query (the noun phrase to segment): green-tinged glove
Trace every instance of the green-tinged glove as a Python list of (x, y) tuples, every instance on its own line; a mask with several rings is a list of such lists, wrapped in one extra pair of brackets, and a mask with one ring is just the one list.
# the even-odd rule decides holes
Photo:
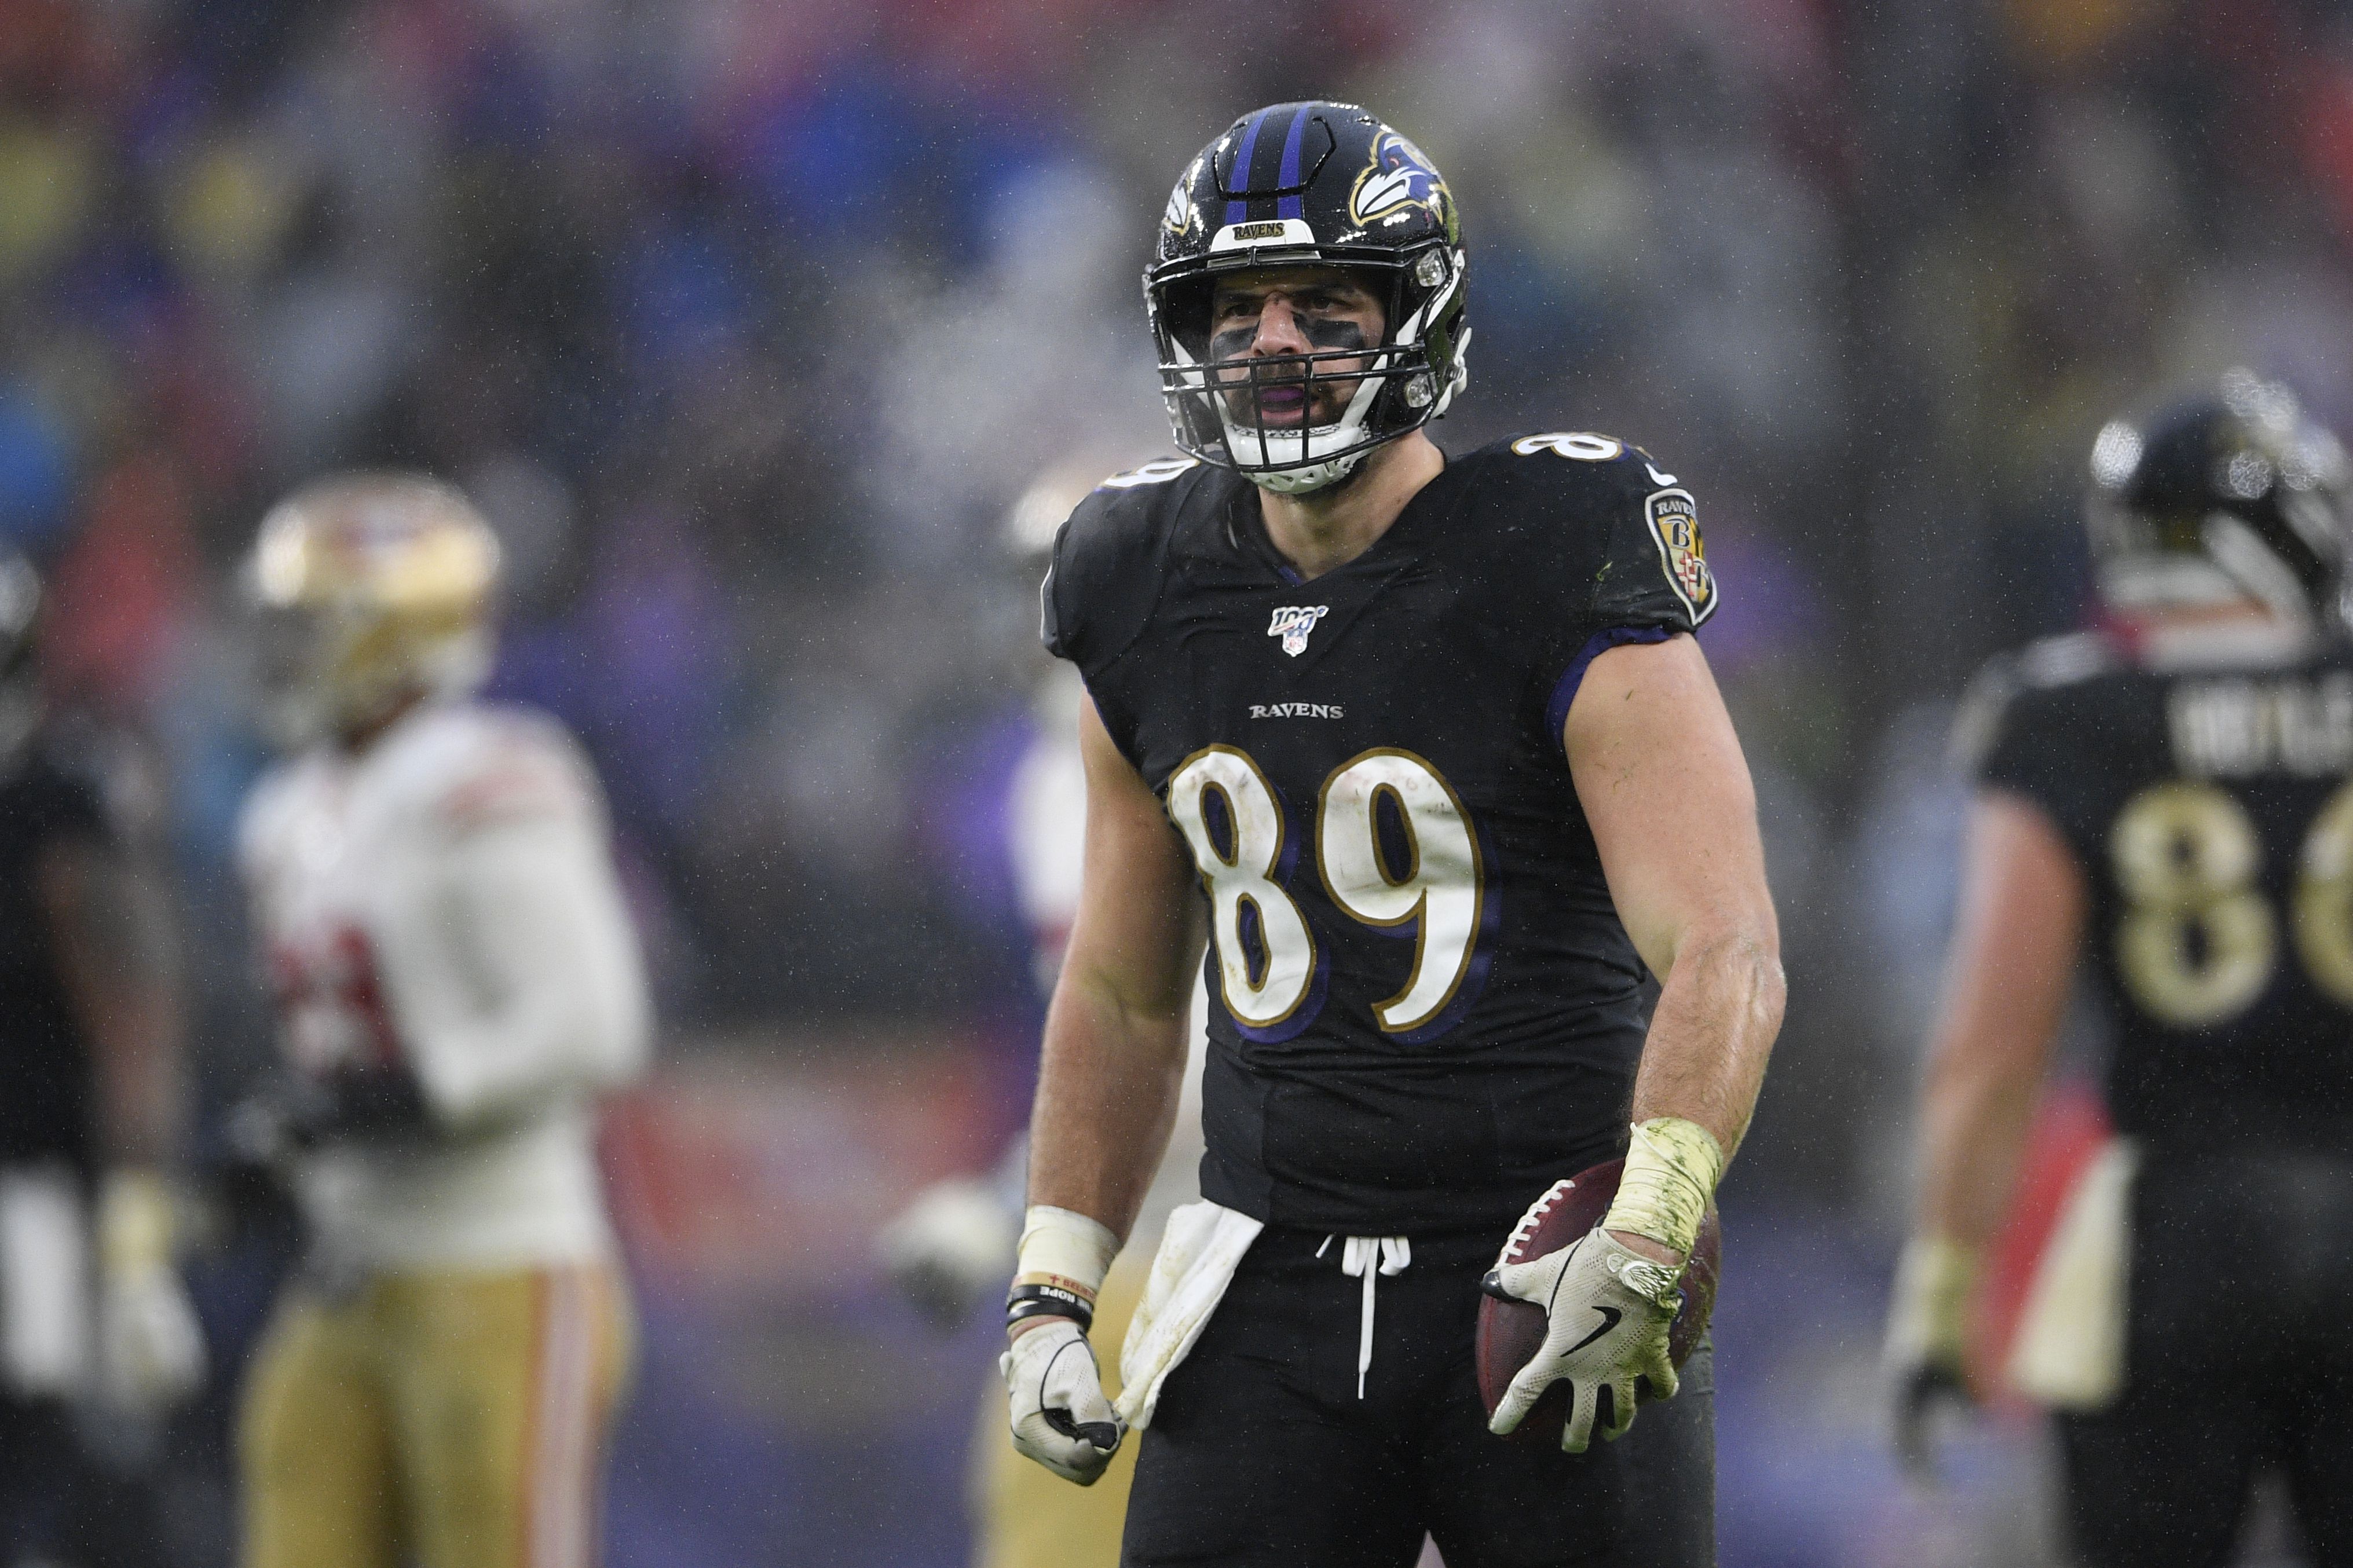
[(1883, 1357), (1893, 1401), (1894, 1438), (1900, 1460), (1915, 1478), (1930, 1479), (1935, 1468), (1931, 1427), (1939, 1404), (1967, 1405), (1970, 1397), (1965, 1372), (1968, 1307), (1978, 1271), (1975, 1250), (1938, 1237), (1919, 1237), (1907, 1243), (1895, 1276)]
[(202, 1384), (207, 1362), (201, 1327), (173, 1261), (174, 1203), (166, 1184), (150, 1171), (119, 1170), (110, 1173), (102, 1188), (99, 1213), (98, 1391), (109, 1405), (142, 1415), (156, 1415), (194, 1394)]

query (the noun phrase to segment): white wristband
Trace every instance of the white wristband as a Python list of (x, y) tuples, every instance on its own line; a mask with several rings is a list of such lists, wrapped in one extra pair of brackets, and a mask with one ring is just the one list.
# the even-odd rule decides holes
[(1047, 1205), (1029, 1206), (1018, 1248), (1016, 1282), (1045, 1276), (1078, 1287), (1091, 1299), (1098, 1293), (1120, 1245), (1109, 1228), (1083, 1214)]

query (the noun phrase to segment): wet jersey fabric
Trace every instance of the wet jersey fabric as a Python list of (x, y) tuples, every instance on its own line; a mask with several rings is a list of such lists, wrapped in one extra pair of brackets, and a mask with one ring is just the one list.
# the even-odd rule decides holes
[(1230, 472), (1175, 459), (1111, 479), (1078, 508), (1061, 532), (1043, 594), (1047, 646), (1079, 667), (1110, 737), (1163, 800), (1209, 904), (1210, 1053), (1204, 1081), (1204, 1195), (1272, 1224), (1366, 1236), (1507, 1226), (1544, 1185), (1617, 1149), (1647, 1021), (1648, 973), (1619, 921), (1563, 752), (1560, 729), (1586, 665), (1609, 646), (1692, 631), (1716, 603), (1689, 493), (1641, 451), (1601, 436), (1552, 434), (1501, 442), (1450, 462), (1363, 555), (1305, 582), (1267, 541), (1253, 489)]
[(2105, 1089), (2117, 1129), (2168, 1150), (2297, 1149), (2353, 1157), (2353, 647), (2335, 643), (2256, 663), (2189, 654), (2154, 667), (2109, 638), (2088, 634), (2047, 642), (1997, 665), (1983, 681), (1975, 724), (1980, 784), (2022, 795), (2047, 812), (2084, 871), (2090, 899), (2084, 955), (2115, 1023)]
[(96, 785), (36, 752), (16, 764), (0, 783), (0, 1163), (58, 1157), (86, 1167), (93, 1157), (93, 1089), (89, 1048), (69, 1004), (47, 915), (41, 907), (37, 868), (44, 854), (63, 842), (111, 845), (114, 836)]

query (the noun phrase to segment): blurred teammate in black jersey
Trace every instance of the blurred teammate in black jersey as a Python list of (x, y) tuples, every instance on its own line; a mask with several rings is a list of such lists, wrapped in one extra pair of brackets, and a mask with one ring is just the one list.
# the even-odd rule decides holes
[(13, 553), (0, 552), (0, 1563), (51, 1563), (93, 1568), (142, 1560), (155, 1548), (142, 1493), (87, 1458), (78, 1436), (91, 1416), (110, 1426), (151, 1422), (202, 1379), (200, 1331), (171, 1261), (173, 1210), (164, 1182), (178, 1130), (179, 1006), (168, 930), (158, 889), (142, 871), (93, 783), (54, 759), (44, 732), (35, 650), (42, 591), (32, 567)]
[(2039, 1084), (2080, 959), (2114, 1025), (2105, 1097), (2120, 1140), (2081, 1184), (2039, 1269), (2010, 1377), (2059, 1409), (2075, 1555), (2082, 1563), (2132, 1568), (2227, 1562), (2259, 1467), (2284, 1468), (2316, 1564), (2353, 1564), (2353, 656), (2344, 632), (2347, 458), (2283, 389), (2235, 372), (2220, 387), (2140, 425), (2111, 424), (2094, 446), (2090, 517), (2106, 616), (2097, 630), (2038, 645), (1994, 667), (1966, 721), (1978, 761), (1955, 956), (1926, 1088), (1919, 1228), (1900, 1273), (1887, 1349), (1901, 1388), (1900, 1432), (1917, 1456), (1929, 1397), (1959, 1384), (1978, 1260), (2003, 1213)]
[[(1265, 108), (1242, 119), (1194, 159), (1170, 195), (1146, 282), (1164, 388), (1184, 455), (1104, 481), (1063, 527), (1043, 593), (1047, 645), (1083, 675), (1086, 852), (1081, 904), (1046, 1029), (1028, 1209), (1008, 1314), (1013, 1438), (1023, 1453), (1083, 1484), (1098, 1476), (1128, 1427), (1146, 1426), (1130, 1502), (1124, 1559), (1359, 1568), (1412, 1563), (1426, 1530), (1451, 1564), (1699, 1564), (1714, 1562), (1710, 1354), (1683, 1368), (1681, 1394), (1634, 1421), (1637, 1381), (1672, 1396), (1665, 1331), (1699, 1215), (1746, 1126), (1783, 1004), (1776, 935), (1745, 762), (1692, 633), (1715, 606), (1690, 491), (1641, 448), (1572, 431), (1530, 435), (1450, 458), (1422, 432), (1465, 383), (1464, 257), (1453, 196), (1412, 142), (1361, 110), (1331, 102)], [(1492, 1430), (1473, 1374), (1472, 1326), (1483, 1277), (1516, 1219), (1556, 1179), (1627, 1151), (1629, 1174), (1605, 1224), (1570, 1249), (1502, 1271), (1497, 1287), (1547, 1307), (1553, 1331), (1493, 1427), (1514, 1427), (1549, 1384), (1567, 1380), (1573, 1411), (1538, 1443), (1505, 1444)], [(1170, 1129), (1184, 1058), (1187, 1000), (1207, 927), (1204, 1203), (1178, 1209), (1123, 1351), (1116, 1410), (1105, 1399), (1087, 1336), (1094, 1293), (1134, 1215)]]

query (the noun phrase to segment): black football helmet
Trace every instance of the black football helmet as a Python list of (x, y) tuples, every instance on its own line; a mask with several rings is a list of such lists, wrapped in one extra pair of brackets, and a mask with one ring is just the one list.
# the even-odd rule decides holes
[[(1240, 472), (1267, 489), (1293, 494), (1320, 489), (1349, 474), (1366, 452), (1442, 415), (1466, 382), (1465, 264), (1455, 203), (1441, 175), (1411, 142), (1357, 106), (1319, 100), (1272, 105), (1242, 117), (1191, 161), (1170, 195), (1144, 288), (1176, 443), (1185, 453)], [(1382, 341), (1375, 346), (1210, 362), (1209, 300), (1217, 273), (1282, 265), (1320, 265), (1365, 269), (1367, 288), (1387, 304)], [(1274, 386), (1304, 388), (1311, 409), (1317, 378), (1355, 385), (1333, 423), (1288, 428), (1267, 426), (1264, 394)]]
[(2117, 608), (2189, 605), (2253, 596), (2289, 617), (2343, 622), (2347, 526), (2353, 472), (2336, 437), (2304, 415), (2292, 391), (2242, 369), (2225, 374), (2217, 391), (2177, 402), (2140, 426), (2116, 419), (2100, 430), (2091, 456), (2092, 491), (2086, 515), (2105, 601)]

